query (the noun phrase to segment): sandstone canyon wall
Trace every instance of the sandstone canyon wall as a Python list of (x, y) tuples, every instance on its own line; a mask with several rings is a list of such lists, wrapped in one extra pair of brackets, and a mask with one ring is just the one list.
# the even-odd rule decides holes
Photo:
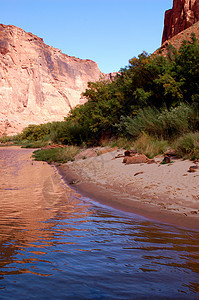
[(29, 124), (38, 124), (51, 121), (62, 120), (67, 115), (71, 108), (81, 103), (81, 93), (86, 89), (88, 81), (96, 81), (102, 75), (96, 63), (90, 60), (84, 60), (68, 56), (64, 54), (59, 50), (45, 44), (42, 39), (34, 35), (14, 26), (8, 26), (0, 24), (0, 101), (1, 105), (0, 114), (0, 135), (5, 134), (14, 134), (20, 132), (23, 128)]
[(194, 24), (199, 21), (199, 0), (173, 0), (173, 8), (165, 12), (164, 28), (162, 40), (162, 44), (167, 40), (168, 40), (182, 31), (188, 28)]
[[(176, 35), (171, 38), (172, 39), (167, 40), (162, 44), (160, 48), (155, 51), (154, 54), (160, 54), (166, 56), (168, 53), (167, 45), (172, 44), (178, 51), (184, 40), (189, 41), (191, 41), (192, 33), (194, 33), (197, 40), (199, 41), (199, 22), (197, 22), (190, 27), (182, 31)], [(160, 51), (161, 49), (161, 53)]]

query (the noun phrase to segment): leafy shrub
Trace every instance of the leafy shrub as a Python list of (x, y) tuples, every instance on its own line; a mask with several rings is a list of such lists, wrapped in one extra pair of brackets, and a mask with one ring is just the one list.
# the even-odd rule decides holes
[(147, 157), (152, 158), (157, 155), (160, 154), (162, 154), (167, 150), (168, 146), (168, 141), (164, 140), (160, 140), (152, 137), (145, 134), (143, 134), (134, 142), (133, 147), (133, 149), (137, 150), (139, 152), (144, 153)]
[(22, 148), (40, 148), (44, 147), (48, 145), (48, 141), (39, 140), (37, 141), (31, 141), (33, 142), (26, 140), (24, 142), (23, 140), (21, 144)]
[(86, 138), (85, 132), (83, 126), (77, 122), (69, 119), (70, 120), (68, 120), (61, 122), (56, 122), (50, 136), (52, 141), (56, 143), (58, 143), (60, 142), (64, 144), (73, 145), (81, 145)]
[(198, 160), (199, 156), (199, 132), (191, 133), (193, 132), (189, 133), (188, 133), (177, 139), (175, 143), (174, 144), (175, 149), (176, 149), (179, 156), (181, 157), (193, 159), (197, 158)]
[(12, 142), (12, 143), (17, 144), (19, 141), (19, 139), (17, 135), (11, 136), (3, 135), (5, 136), (0, 137), (0, 143), (5, 144)]
[(45, 161), (49, 163), (56, 162), (64, 163), (71, 160), (74, 160), (75, 155), (77, 155), (80, 151), (79, 147), (71, 146), (69, 146), (65, 148), (58, 148), (50, 149), (38, 150), (33, 153), (33, 156), (35, 160), (40, 161)]
[(42, 140), (44, 137), (49, 135), (51, 130), (51, 123), (46, 123), (48, 124), (32, 125), (32, 124), (25, 128), (19, 136), (21, 140), (26, 140), (33, 141)]
[(117, 125), (119, 131), (130, 136), (136, 137), (140, 135), (141, 132), (144, 132), (150, 135), (161, 137), (165, 139), (175, 137), (190, 131), (191, 130), (196, 129), (197, 125), (197, 115), (194, 111), (192, 107), (183, 103), (178, 106), (169, 110), (165, 109), (160, 111), (155, 108), (149, 107), (139, 110), (138, 114), (134, 118), (126, 117), (121, 117), (120, 125)]

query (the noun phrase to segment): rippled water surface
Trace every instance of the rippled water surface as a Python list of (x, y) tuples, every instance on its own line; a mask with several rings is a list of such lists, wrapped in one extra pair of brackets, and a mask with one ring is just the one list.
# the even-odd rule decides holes
[(54, 167), (38, 162), (30, 161), (31, 150), (15, 148), (0, 148), (0, 299), (176, 299), (197, 299), (199, 295), (199, 233), (152, 222), (138, 216), (121, 212), (98, 204), (82, 197), (66, 185)]

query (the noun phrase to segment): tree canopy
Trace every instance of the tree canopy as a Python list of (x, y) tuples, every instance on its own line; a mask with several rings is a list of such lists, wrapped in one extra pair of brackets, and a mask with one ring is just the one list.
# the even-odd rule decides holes
[(73, 109), (66, 121), (67, 126), (72, 122), (81, 128), (82, 134), (86, 140), (95, 141), (105, 134), (109, 136), (117, 133), (117, 126), (114, 125), (120, 123), (121, 116), (126, 117), (135, 117), (141, 109), (149, 107), (160, 110), (163, 109), (171, 109), (183, 103), (190, 105), (197, 104), (199, 92), (198, 80), (199, 76), (199, 44), (193, 34), (191, 41), (184, 41), (178, 51), (171, 45), (168, 46), (166, 56), (159, 54), (153, 55), (149, 55), (145, 52), (129, 60), (129, 65), (121, 70), (112, 82), (101, 80), (97, 82), (90, 82), (87, 89), (83, 95), (87, 99), (86, 103)]

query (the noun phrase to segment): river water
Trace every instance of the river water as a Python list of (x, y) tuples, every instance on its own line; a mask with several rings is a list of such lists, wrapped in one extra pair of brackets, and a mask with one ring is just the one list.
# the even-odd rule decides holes
[(41, 162), (35, 162), (30, 159), (33, 150), (13, 148), (0, 148), (0, 276), (0, 299), (123, 299), (199, 299), (199, 232), (177, 228), (172, 226), (156, 223), (133, 214), (118, 211), (82, 197), (65, 184), (55, 168)]

